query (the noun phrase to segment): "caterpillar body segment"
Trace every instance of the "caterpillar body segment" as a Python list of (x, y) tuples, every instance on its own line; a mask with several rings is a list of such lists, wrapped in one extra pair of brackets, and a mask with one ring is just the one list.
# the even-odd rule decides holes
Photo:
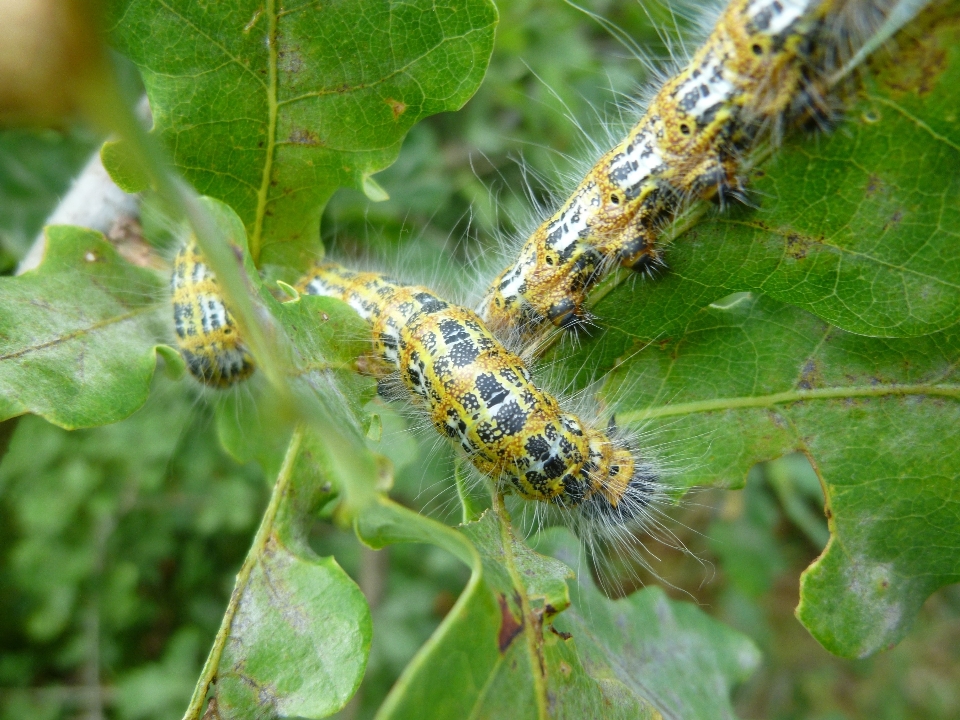
[(765, 132), (777, 134), (781, 124), (821, 104), (822, 70), (814, 60), (837, 54), (816, 47), (826, 41), (826, 17), (834, 6), (851, 0), (733, 0), (690, 63), (662, 86), (636, 127), (594, 166), (556, 213), (541, 224), (524, 244), (515, 263), (496, 278), (479, 306), (479, 313), (494, 331), (510, 332), (531, 340), (550, 324), (566, 328), (583, 320), (583, 305), (591, 288), (617, 266), (644, 269), (657, 260), (657, 241), (663, 229), (673, 221), (692, 199), (737, 194), (741, 186), (740, 173), (745, 155)]
[(174, 260), (171, 284), (174, 325), (177, 347), (190, 373), (198, 380), (206, 385), (219, 388), (227, 388), (250, 376), (254, 370), (253, 360), (241, 339), (231, 314), (225, 305), (216, 279), (205, 262), (195, 240), (191, 239), (181, 247)]
[(383, 379), (392, 376), (413, 402), (426, 410), (437, 431), (453, 440), (482, 474), (505, 482), (524, 499), (548, 502), (560, 508), (582, 508), (587, 518), (625, 523), (640, 516), (656, 488), (657, 478), (649, 465), (624, 443), (563, 410), (554, 397), (537, 387), (521, 358), (504, 348), (472, 310), (446, 302), (424, 287), (403, 285), (377, 273), (357, 273), (330, 263), (315, 268), (298, 286), (303, 293), (330, 296), (346, 301), (370, 324), (373, 343), (372, 373)]

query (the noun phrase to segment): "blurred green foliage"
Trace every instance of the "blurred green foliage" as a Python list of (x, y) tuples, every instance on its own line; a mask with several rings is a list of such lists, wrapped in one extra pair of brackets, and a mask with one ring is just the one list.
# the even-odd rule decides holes
[(53, 131), (10, 130), (0, 133), (0, 275), (11, 272), (20, 258), (26, 254), (47, 217), (68, 188), (72, 179), (82, 168), (96, 146), (96, 136), (81, 129), (64, 134)]
[(159, 376), (151, 401), (128, 420), (98, 429), (66, 432), (30, 416), (20, 419), (0, 470), (0, 648), (0, 712), (4, 718), (63, 718), (107, 704), (123, 718), (163, 718), (181, 713), (232, 588), (232, 575), (241, 563), (268, 492), (260, 472), (252, 466), (238, 467), (218, 446), (209, 410), (177, 386)]
[[(0, 425), (0, 443), (11, 441), (0, 468), (0, 719), (94, 717), (149, 720), (180, 717), (267, 497), (267, 481), (254, 465), (239, 466), (219, 448), (208, 397), (158, 376), (150, 402), (125, 422), (70, 434), (31, 416)], [(467, 259), (462, 237), (468, 226), (484, 235), (513, 232), (529, 213), (529, 199), (516, 194), (527, 172), (540, 201), (584, 153), (602, 118), (617, 117), (614, 100), (630, 97), (645, 78), (641, 63), (624, 60), (627, 50), (577, 9), (554, 0), (519, 0), (500, 4), (501, 17), (494, 57), (482, 88), (461, 112), (429, 118), (412, 129), (396, 164), (376, 177), (392, 199), (375, 204), (356, 191), (341, 190), (326, 208), (322, 233), (340, 253), (368, 254), (409, 267), (436, 267), (438, 252)], [(737, 693), (737, 707), (741, 717), (820, 720), (960, 718), (960, 593), (955, 586), (938, 592), (925, 604), (912, 633), (897, 647), (866, 661), (842, 661), (823, 650), (794, 618), (799, 574), (821, 551), (827, 537), (819, 481), (802, 455), (755, 467), (743, 491), (708, 491), (690, 496), (676, 512), (676, 529), (693, 556), (659, 547), (656, 572), (675, 586), (675, 598), (695, 597), (707, 611), (753, 638), (765, 653), (761, 670)], [(448, 611), (469, 575), (462, 565), (437, 548), (405, 544), (377, 552), (361, 549), (353, 535), (319, 519), (310, 540), (320, 555), (333, 554), (366, 594), (373, 612), (374, 636), (368, 671), (359, 694), (339, 718), (370, 718), (400, 671)], [(0, 135), (0, 271), (9, 273), (95, 144), (80, 131), (69, 135), (17, 131)], [(377, 449), (388, 454), (396, 468), (394, 498), (450, 522), (458, 521), (450, 452), (428, 433), (410, 433), (407, 420), (383, 405), (383, 431)], [(589, 5), (650, 52), (663, 54), (664, 46), (640, 4), (597, 0)]]

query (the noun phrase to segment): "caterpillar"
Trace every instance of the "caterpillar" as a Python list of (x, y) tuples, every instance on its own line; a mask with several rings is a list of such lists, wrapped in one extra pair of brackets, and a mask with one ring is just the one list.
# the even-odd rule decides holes
[(315, 268), (296, 287), (305, 294), (329, 296), (345, 301), (369, 323), (373, 345), (368, 371), (379, 378), (400, 385), (409, 399), (426, 410), (437, 431), (455, 442), (481, 474), (495, 479), (524, 499), (549, 503), (560, 509), (581, 509), (580, 520), (600, 528), (617, 527), (640, 519), (658, 491), (659, 480), (653, 465), (621, 439), (566, 412), (555, 398), (537, 386), (522, 359), (504, 347), (471, 309), (446, 302), (425, 287), (405, 285), (378, 273), (356, 272), (328, 262)]
[(190, 373), (203, 384), (219, 388), (227, 388), (250, 376), (254, 370), (254, 363), (239, 334), (230, 312), (224, 304), (216, 278), (205, 263), (195, 239), (190, 238), (180, 248), (174, 260), (171, 281), (173, 316), (177, 347)]
[[(515, 261), (495, 278), (477, 307), (480, 316), (494, 332), (514, 334), (524, 341), (534, 341), (552, 326), (573, 329), (588, 320), (583, 306), (591, 289), (618, 266), (646, 272), (661, 261), (658, 241), (663, 231), (696, 199), (739, 197), (742, 193), (744, 160), (764, 137), (778, 138), (785, 124), (806, 117), (823, 121), (829, 117), (828, 76), (866, 45), (858, 40), (868, 35), (862, 26), (879, 27), (897, 4), (892, 0), (733, 0), (688, 65), (662, 85), (645, 113), (621, 142), (601, 157), (554, 214), (541, 223), (522, 246)], [(912, 17), (923, 3), (910, 1)]]
[[(378, 273), (353, 271), (329, 262), (315, 268), (296, 284), (301, 294), (331, 296), (348, 303), (371, 327), (371, 349), (363, 370), (379, 379), (386, 395), (400, 395), (425, 409), (438, 433), (453, 440), (481, 475), (497, 480), (501, 490), (511, 490), (525, 500), (539, 501), (563, 510), (579, 509), (576, 526), (589, 533), (627, 525), (646, 516), (646, 508), (657, 498), (660, 482), (654, 465), (610, 429), (601, 430), (562, 407), (559, 401), (536, 385), (524, 361), (501, 344), (471, 309), (447, 302), (425, 287), (406, 285)], [(239, 335), (217, 285), (193, 238), (183, 244), (175, 259), (172, 277), (174, 323), (179, 349), (190, 372), (205, 385), (227, 388), (251, 375), (255, 366)]]

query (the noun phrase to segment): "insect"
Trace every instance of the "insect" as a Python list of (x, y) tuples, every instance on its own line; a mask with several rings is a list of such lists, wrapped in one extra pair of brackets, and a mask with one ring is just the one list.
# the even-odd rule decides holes
[(191, 239), (182, 245), (175, 258), (171, 278), (173, 315), (177, 346), (191, 374), (205, 385), (221, 388), (226, 388), (250, 376), (254, 370), (254, 363), (240, 336), (230, 313), (225, 305), (216, 279), (204, 261), (195, 240)]
[(524, 499), (546, 502), (563, 509), (579, 509), (585, 522), (624, 524), (640, 518), (658, 490), (659, 480), (652, 464), (624, 441), (564, 410), (556, 399), (535, 384), (524, 362), (500, 343), (472, 310), (446, 302), (425, 287), (405, 285), (378, 273), (352, 271), (335, 264), (320, 265), (297, 285), (303, 293), (341, 298), (370, 324), (372, 341), (370, 373), (399, 387), (413, 403), (425, 409), (437, 431), (453, 440), (482, 475), (496, 479)]
[(602, 156), (555, 213), (544, 221), (524, 243), (516, 260), (493, 281), (479, 305), (479, 314), (495, 332), (516, 334), (521, 340), (534, 341), (553, 326), (574, 328), (586, 321), (584, 306), (589, 290), (618, 266), (646, 272), (660, 261), (659, 237), (694, 199), (738, 197), (743, 187), (741, 172), (748, 154), (764, 137), (778, 138), (784, 126), (801, 118), (824, 119), (830, 115), (828, 89), (832, 72), (865, 45), (862, 25), (878, 27), (895, 3), (864, 0), (733, 0), (688, 65), (661, 87), (640, 120), (619, 144)]

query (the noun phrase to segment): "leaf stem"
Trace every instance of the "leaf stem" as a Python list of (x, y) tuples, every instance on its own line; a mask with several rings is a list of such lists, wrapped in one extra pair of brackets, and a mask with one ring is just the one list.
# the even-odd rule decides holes
[(455, 461), (454, 474), (454, 478), (458, 496), (462, 509), (462, 523), (465, 524), (472, 522), (478, 519), (482, 512), (477, 506), (468, 489), (466, 474), (470, 470), (465, 468), (465, 461), (457, 454)]
[(541, 720), (545, 720), (549, 717), (545, 679), (538, 634), (541, 625), (534, 616), (523, 579), (516, 569), (510, 515), (505, 505), (502, 493), (495, 489), (493, 493), (493, 507), (498, 521), (506, 568), (519, 598), (523, 617), (523, 632), (528, 644), (538, 716)]
[(243, 594), (253, 569), (259, 561), (267, 541), (272, 534), (275, 519), (281, 503), (287, 492), (295, 463), (303, 438), (303, 429), (298, 425), (292, 436), (268, 505), (251, 547), (237, 576), (235, 586), (213, 645), (206, 660), (189, 705), (182, 720), (198, 720), (210, 686), (214, 682), (225, 645)]
[(960, 399), (960, 385), (909, 385), (891, 384), (887, 385), (853, 386), (836, 388), (796, 389), (767, 395), (755, 396), (720, 398), (649, 408), (618, 414), (618, 420), (626, 424), (631, 424), (655, 418), (685, 415), (723, 410), (771, 407), (775, 405), (812, 400), (843, 399), (863, 397), (870, 397), (924, 395)]

